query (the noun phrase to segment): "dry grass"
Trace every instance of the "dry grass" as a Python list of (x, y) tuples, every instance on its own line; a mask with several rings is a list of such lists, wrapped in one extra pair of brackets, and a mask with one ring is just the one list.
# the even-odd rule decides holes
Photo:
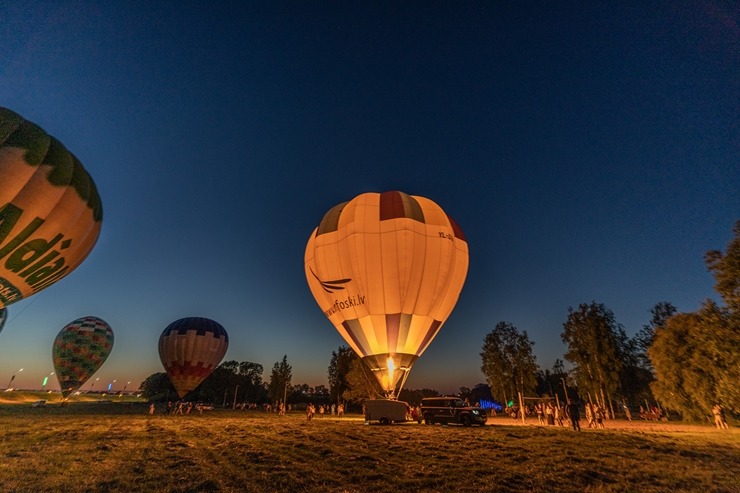
[(607, 430), (584, 430), (581, 434), (565, 428), (522, 426), (507, 418), (492, 419), (492, 426), (470, 428), (408, 424), (388, 426), (365, 426), (360, 418), (317, 418), (308, 423), (301, 413), (278, 417), (257, 412), (216, 411), (184, 416), (146, 415), (146, 405), (81, 403), (32, 410), (28, 405), (0, 406), (0, 492), (299, 492), (453, 492), (457, 491), (638, 492), (740, 492), (740, 429), (718, 432), (707, 426), (685, 426), (673, 423), (609, 422)]

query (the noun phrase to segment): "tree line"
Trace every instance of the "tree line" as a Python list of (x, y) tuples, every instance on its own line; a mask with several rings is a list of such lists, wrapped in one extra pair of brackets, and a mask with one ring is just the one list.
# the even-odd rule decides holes
[(715, 250), (706, 253), (705, 262), (715, 279), (715, 289), (723, 301), (723, 306), (707, 299), (697, 312), (681, 313), (669, 302), (658, 302), (651, 311), (652, 317), (633, 338), (628, 337), (623, 326), (617, 322), (612, 311), (602, 303), (592, 302), (569, 308), (561, 337), (567, 348), (564, 358), (573, 365), (567, 372), (561, 360), (557, 360), (552, 370), (543, 371), (538, 367), (533, 351), (534, 344), (526, 333), (508, 322), (500, 321), (484, 339), (481, 368), (493, 393), (505, 401), (517, 395), (550, 395), (562, 384), (565, 397), (596, 402), (614, 414), (614, 404), (634, 407), (652, 402), (679, 413), (686, 419), (701, 420), (712, 414), (712, 407), (717, 403), (734, 414), (740, 411), (740, 245), (740, 220), (734, 226), (734, 236), (725, 253)]

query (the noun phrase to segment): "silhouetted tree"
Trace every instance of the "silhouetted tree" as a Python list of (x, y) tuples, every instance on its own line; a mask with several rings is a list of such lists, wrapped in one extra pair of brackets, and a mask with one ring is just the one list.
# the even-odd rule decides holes
[(588, 393), (604, 407), (611, 404), (609, 396), (615, 395), (620, 386), (620, 373), (629, 352), (628, 346), (629, 342), (623, 327), (617, 323), (613, 314), (605, 305), (593, 302), (589, 304), (580, 304), (578, 310), (569, 307), (567, 321), (563, 324), (564, 330), (561, 337), (568, 349), (564, 357), (575, 365), (577, 382), (581, 395)]
[(330, 401), (338, 405), (344, 393), (348, 388), (346, 377), (350, 370), (352, 363), (359, 358), (353, 350), (347, 346), (340, 346), (337, 351), (333, 351), (332, 356), (328, 370), (328, 374)]
[(168, 398), (173, 399), (177, 399), (177, 393), (168, 376), (164, 371), (159, 373), (155, 373), (146, 378), (141, 384), (139, 389), (143, 397), (150, 401), (160, 402), (161, 401), (166, 401)]
[(654, 339), (656, 329), (664, 326), (666, 321), (678, 311), (670, 302), (658, 302), (651, 310), (652, 317), (649, 323), (644, 325), (640, 331), (635, 335), (635, 348), (639, 366), (653, 371), (647, 353)]
[(494, 395), (501, 395), (502, 400), (515, 397), (519, 391), (525, 395), (530, 395), (536, 390), (536, 375), (538, 368), (533, 351), (534, 343), (529, 340), (526, 330), (520, 333), (515, 326), (507, 322), (501, 321), (495, 327), (484, 339), (483, 350), (480, 354), (482, 359), (482, 365), (481, 369)]
[(271, 402), (282, 401), (288, 391), (289, 393), (292, 376), (292, 366), (288, 364), (287, 355), (284, 355), (283, 359), (279, 362), (275, 363), (272, 370), (270, 380), (268, 387), (268, 397)]

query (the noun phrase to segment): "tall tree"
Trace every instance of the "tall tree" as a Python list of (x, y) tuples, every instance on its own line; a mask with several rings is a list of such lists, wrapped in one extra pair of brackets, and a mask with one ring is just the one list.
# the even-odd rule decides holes
[(719, 293), (728, 309), (736, 315), (740, 310), (740, 220), (735, 223), (733, 230), (734, 237), (729, 244), (725, 255), (719, 250), (708, 251), (705, 255), (705, 261), (709, 270), (712, 272), (715, 278), (715, 290)]
[(168, 375), (164, 372), (155, 373), (146, 378), (141, 384), (139, 389), (144, 397), (151, 401), (162, 401), (168, 398), (177, 398), (177, 393)]
[(511, 323), (500, 321), (485, 338), (482, 352), (480, 353), (482, 360), (481, 370), (484, 374), (494, 396), (499, 395), (502, 400), (511, 399), (519, 392), (525, 395), (532, 394), (537, 386), (536, 375), (538, 368), (533, 351), (534, 344), (529, 338), (526, 331), (521, 332)]
[(292, 367), (288, 363), (286, 354), (281, 361), (275, 363), (272, 369), (270, 380), (268, 387), (268, 397), (272, 403), (273, 402), (282, 401), (285, 397), (286, 393), (290, 392), (290, 387), (292, 376)]
[(664, 326), (667, 320), (677, 313), (677, 308), (668, 302), (658, 302), (651, 310), (651, 319), (649, 323), (644, 325), (640, 331), (635, 335), (635, 347), (639, 365), (645, 369), (652, 370), (647, 353), (655, 337), (655, 330)]
[(359, 403), (367, 399), (383, 398), (384, 393), (377, 380), (371, 373), (371, 371), (361, 359), (358, 358), (351, 363), (350, 371), (346, 374), (346, 380), (348, 387), (344, 392), (342, 396), (343, 400)]
[(740, 357), (740, 220), (734, 226), (734, 235), (725, 254), (719, 251), (710, 251), (705, 256), (705, 260), (716, 281), (715, 288), (725, 303), (725, 307), (708, 300), (696, 313), (679, 314), (668, 319), (664, 327), (656, 330), (654, 340), (648, 354), (655, 371), (656, 379), (652, 386), (655, 396), (668, 406), (681, 411), (687, 418), (700, 419), (710, 414), (713, 404), (719, 404), (736, 412), (740, 411)]
[(352, 363), (359, 358), (353, 350), (347, 346), (339, 346), (337, 351), (332, 351), (332, 356), (328, 370), (328, 376), (330, 397), (330, 401), (334, 403), (339, 404), (344, 393), (349, 388), (346, 377), (351, 368)]
[(574, 364), (578, 387), (582, 396), (588, 393), (603, 405), (607, 405), (607, 397), (615, 394), (619, 388), (620, 374), (623, 367), (623, 361), (627, 354), (629, 341), (623, 327), (616, 322), (614, 315), (605, 305), (594, 302), (588, 304), (580, 304), (578, 310), (569, 307), (567, 321), (563, 324), (564, 330), (561, 337), (568, 349), (564, 357)]
[(263, 366), (260, 364), (246, 361), (239, 363), (237, 373), (239, 376), (244, 389), (244, 401), (257, 402), (261, 401), (264, 396), (264, 387), (262, 378), (263, 372)]

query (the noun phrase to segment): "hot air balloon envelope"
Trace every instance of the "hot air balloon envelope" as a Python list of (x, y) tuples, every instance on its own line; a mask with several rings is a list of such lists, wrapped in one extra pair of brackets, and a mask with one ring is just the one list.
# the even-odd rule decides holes
[(468, 245), (459, 227), (435, 202), (425, 198), (394, 192), (362, 194), (329, 210), (309, 238), (305, 253), (305, 272), (311, 291), (322, 310), (345, 340), (367, 364), (389, 396), (393, 396), (406, 378), (412, 365), (428, 346), (452, 311), (464, 283), (468, 266)]
[(92, 316), (88, 316), (76, 320), (67, 325), (59, 332), (53, 344), (52, 353), (55, 372), (64, 398), (81, 387), (102, 365), (109, 355), (113, 347), (114, 337), (111, 327), (102, 319)]
[(173, 322), (162, 333), (159, 340), (159, 355), (165, 369), (180, 398), (196, 388), (218, 365), (228, 349), (228, 335), (225, 329), (218, 323), (207, 318), (195, 317), (188, 317)]
[(32, 123), (6, 108), (0, 107), (0, 307), (7, 306), (42, 290), (70, 273), (87, 257), (97, 240), (102, 225), (102, 207), (95, 184), (78, 159), (57, 140)]

